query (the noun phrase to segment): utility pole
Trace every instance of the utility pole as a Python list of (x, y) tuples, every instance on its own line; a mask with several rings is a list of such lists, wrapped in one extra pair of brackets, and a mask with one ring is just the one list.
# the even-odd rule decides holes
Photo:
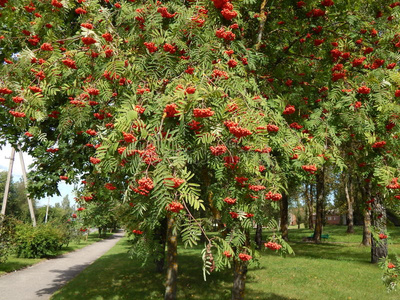
[(7, 202), (10, 184), (11, 182), (12, 171), (14, 162), (15, 154), (15, 150), (16, 149), (12, 148), (10, 159), (10, 162), (8, 170), (7, 179), (4, 193), (3, 200), (2, 208), (1, 213), (3, 215), (5, 215)]
[(50, 197), (48, 197), (48, 202), (46, 210), (45, 221), (46, 224), (48, 219), (48, 214), (50, 202)]
[[(20, 151), (19, 150), (20, 162), (21, 160), (21, 165), (23, 176), (25, 187), (27, 191), (28, 186), (27, 175), (26, 171), (23, 157), (23, 153)], [(32, 202), (32, 200), (30, 197), (29, 192), (27, 195), (27, 199), (30, 213), (33, 225), (33, 227), (36, 227), (36, 220)], [(13, 149), (15, 152), (14, 148)]]

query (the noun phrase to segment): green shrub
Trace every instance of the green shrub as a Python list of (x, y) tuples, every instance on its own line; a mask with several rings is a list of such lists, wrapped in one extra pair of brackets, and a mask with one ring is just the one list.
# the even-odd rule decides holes
[(14, 238), (16, 222), (18, 222), (13, 218), (4, 216), (0, 216), (0, 263), (2, 263), (6, 261), (9, 255), (13, 250)]
[(51, 223), (46, 224), (42, 224), (35, 227), (29, 224), (20, 224), (16, 226), (16, 235), (15, 239), (16, 245), (16, 253), (18, 257), (27, 258), (39, 258), (53, 256), (57, 255), (58, 251), (65, 242), (66, 232), (64, 227), (55, 225)]

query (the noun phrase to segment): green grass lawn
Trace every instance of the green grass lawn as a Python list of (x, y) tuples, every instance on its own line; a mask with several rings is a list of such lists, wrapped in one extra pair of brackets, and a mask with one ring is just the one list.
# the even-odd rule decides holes
[[(0, 264), (0, 276), (6, 273), (12, 272), (35, 264), (46, 259), (44, 258), (40, 259), (36, 259), (18, 258), (14, 255), (10, 255), (10, 256), (5, 263)], [(87, 240), (82, 239), (80, 242), (74, 241), (69, 243), (69, 245), (62, 247), (58, 254), (60, 255), (63, 254), (80, 249), (102, 239), (103, 238), (99, 238), (97, 233), (93, 233), (89, 235)], [(107, 234), (108, 237), (112, 234)]]
[[(279, 300), (293, 299), (304, 300), (356, 299), (365, 300), (400, 300), (400, 293), (394, 293), (388, 294), (381, 281), (382, 271), (375, 265), (369, 263), (371, 249), (360, 245), (361, 235), (358, 227), (355, 236), (349, 236), (344, 233), (346, 227), (328, 226), (325, 232), (334, 235), (337, 241), (333, 243), (323, 243), (319, 245), (300, 242), (303, 235), (308, 236), (310, 231), (292, 229), (289, 233), (294, 241), (290, 243), (297, 255), (284, 258), (280, 257), (271, 251), (262, 251), (260, 261), (260, 268), (253, 268), (249, 270), (246, 286), (246, 299)], [(71, 299), (121, 300), (128, 299), (158, 300), (163, 299), (164, 288), (163, 286), (164, 276), (154, 272), (154, 266), (150, 264), (144, 268), (140, 268), (141, 262), (128, 258), (129, 243), (125, 237), (107, 253), (84, 271), (62, 289), (53, 295), (52, 300)], [(232, 283), (232, 274), (228, 271), (212, 273), (207, 279), (207, 283), (203, 281), (201, 266), (201, 248), (187, 249), (180, 247), (179, 252), (179, 268), (178, 299), (217, 300), (230, 300), (230, 291)], [(390, 251), (400, 252), (400, 244), (390, 245)], [(392, 229), (392, 236), (400, 234), (400, 229)]]

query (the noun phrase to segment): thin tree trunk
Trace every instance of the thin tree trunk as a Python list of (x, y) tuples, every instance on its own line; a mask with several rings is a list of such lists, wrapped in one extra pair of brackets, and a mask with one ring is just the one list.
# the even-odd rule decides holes
[(257, 246), (257, 249), (261, 249), (262, 243), (262, 224), (258, 223), (257, 223), (255, 239), (255, 242)]
[(321, 242), (321, 236), (323, 228), (324, 201), (325, 187), (324, 168), (322, 167), (320, 171), (316, 174), (316, 220), (314, 234), (314, 240), (317, 244)]
[(353, 215), (354, 209), (353, 210), (354, 199), (353, 195), (354, 195), (352, 178), (350, 173), (348, 173), (348, 176), (343, 176), (345, 192), (347, 203), (347, 233), (354, 233), (354, 219)]
[(310, 189), (308, 189), (309, 185), (307, 183), (305, 186), (305, 195), (306, 203), (308, 211), (308, 228), (310, 229), (314, 229), (313, 212), (313, 199), (312, 188), (312, 184), (310, 184)]
[(177, 258), (177, 238), (175, 225), (175, 221), (171, 214), (168, 214), (167, 219), (167, 275), (165, 295), (164, 300), (176, 300), (177, 286), (178, 265)]
[(232, 300), (242, 300), (244, 299), (245, 289), (246, 275), (248, 270), (247, 267), (247, 262), (244, 262), (240, 260), (235, 259), (234, 262), (234, 276), (232, 292)]
[[(371, 223), (371, 214), (367, 206), (364, 210), (363, 217), (363, 233), (362, 244), (365, 246), (370, 246), (371, 244), (371, 233), (370, 229)], [(362, 200), (367, 201), (371, 200), (371, 189), (370, 182), (365, 183), (361, 181), (362, 180), (358, 177), (357, 176), (358, 180), (359, 188), (361, 192)], [(370, 178), (370, 176), (367, 177)]]
[(283, 193), (282, 198), (280, 202), (280, 229), (282, 236), (282, 238), (286, 241), (288, 241), (288, 197), (287, 193)]
[(160, 226), (155, 230), (154, 235), (155, 235), (154, 240), (158, 241), (159, 247), (156, 251), (157, 256), (156, 257), (154, 261), (156, 269), (156, 272), (161, 273), (163, 273), (164, 269), (165, 261), (165, 247), (166, 243), (167, 225), (167, 219), (165, 218), (160, 222)]
[(370, 232), (371, 221), (370, 212), (367, 210), (365, 210), (364, 213), (363, 233), (363, 235), (362, 244), (365, 246), (370, 246), (371, 244), (371, 230)]
[[(382, 201), (381, 196), (377, 196), (372, 204), (373, 204), (372, 223), (373, 227), (378, 229), (378, 234), (384, 234), (386, 230), (386, 210)], [(387, 239), (374, 240), (376, 239), (374, 237), (371, 241), (371, 262), (376, 263), (382, 258), (387, 257), (388, 253)]]

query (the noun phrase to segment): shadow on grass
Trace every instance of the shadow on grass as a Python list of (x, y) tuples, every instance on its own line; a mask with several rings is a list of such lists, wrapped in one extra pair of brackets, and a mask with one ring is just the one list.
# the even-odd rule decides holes
[[(361, 263), (370, 263), (370, 248), (360, 245), (356, 245), (350, 246), (345, 244), (321, 243), (320, 244), (299, 242), (289, 242), (295, 253), (294, 256), (289, 255), (288, 258), (298, 257), (302, 257), (314, 259), (323, 259), (341, 261), (355, 261)], [(263, 252), (262, 254), (263, 256), (276, 255), (273, 253), (267, 252)]]

